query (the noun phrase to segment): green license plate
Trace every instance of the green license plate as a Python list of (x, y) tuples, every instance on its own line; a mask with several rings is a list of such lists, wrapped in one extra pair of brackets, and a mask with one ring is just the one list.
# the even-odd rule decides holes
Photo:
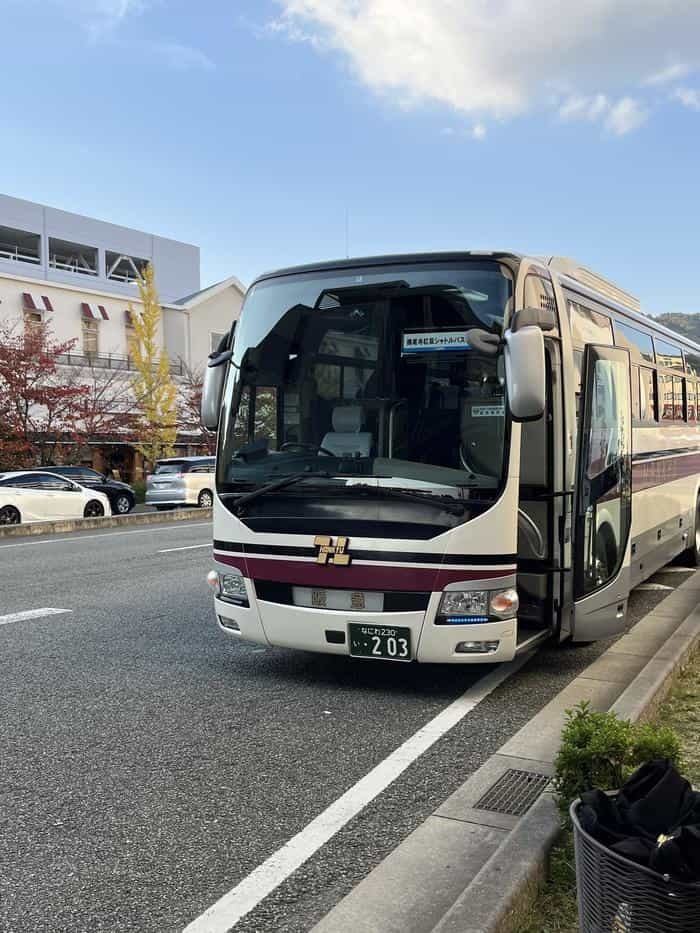
[(411, 661), (411, 629), (403, 627), (371, 625), (348, 623), (350, 651), (351, 656), (385, 659), (399, 661)]

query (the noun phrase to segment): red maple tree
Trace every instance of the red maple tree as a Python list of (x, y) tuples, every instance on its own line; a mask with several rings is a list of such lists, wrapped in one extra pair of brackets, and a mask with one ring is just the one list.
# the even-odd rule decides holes
[(46, 324), (33, 324), (22, 327), (17, 324), (0, 323), (0, 469), (10, 469), (51, 462), (61, 445), (74, 442), (78, 433), (78, 405), (87, 395), (86, 387), (75, 380), (67, 368), (61, 366), (61, 359), (75, 346), (76, 340), (56, 341)]

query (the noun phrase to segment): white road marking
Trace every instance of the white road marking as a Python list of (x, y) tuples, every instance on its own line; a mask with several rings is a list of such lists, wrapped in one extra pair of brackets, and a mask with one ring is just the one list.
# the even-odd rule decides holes
[(640, 591), (670, 591), (674, 589), (674, 587), (667, 585), (655, 583), (643, 583), (635, 587), (635, 590)]
[(680, 573), (691, 574), (695, 572), (695, 568), (677, 567), (666, 567), (656, 572), (659, 573)]
[(467, 690), (373, 769), (237, 885), (186, 927), (183, 933), (226, 933), (291, 875), (392, 783), (418, 758), (456, 725), (495, 689), (532, 657), (533, 652), (529, 652), (506, 664), (500, 665)]
[(112, 531), (107, 529), (102, 534), (80, 535), (79, 533), (72, 537), (52, 538), (46, 540), (21, 542), (13, 544), (0, 545), (0, 549), (5, 549), (10, 548), (81, 541), (90, 539), (129, 535), (148, 534), (177, 530), (181, 529), (183, 526), (188, 528), (197, 527), (211, 527), (211, 522), (202, 522), (188, 523), (179, 523), (165, 527), (161, 527), (147, 528), (129, 531)]
[(56, 608), (41, 608), (39, 609), (29, 610), (0, 616), (0, 625), (6, 625), (12, 623), (30, 620), (57, 615), (71, 613), (73, 610)]
[(157, 553), (162, 554), (195, 549), (207, 547), (212, 548), (212, 542), (210, 541), (203, 544), (198, 544), (194, 545), (171, 548), (158, 550)]

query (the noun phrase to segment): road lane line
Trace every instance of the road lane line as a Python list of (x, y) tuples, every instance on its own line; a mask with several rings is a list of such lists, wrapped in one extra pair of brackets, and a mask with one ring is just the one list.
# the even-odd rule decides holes
[(291, 875), (392, 783), (417, 759), (456, 725), (495, 689), (534, 656), (531, 651), (506, 664), (500, 665), (472, 686), (419, 730), (253, 871), (201, 915), (186, 926), (183, 933), (226, 933)]
[[(107, 529), (101, 534), (82, 535), (78, 533), (73, 537), (51, 538), (46, 540), (22, 542), (4, 545), (0, 545), (0, 549), (34, 546), (46, 544), (54, 544), (68, 542), (74, 542), (98, 538), (143, 534), (149, 534), (177, 530), (183, 527), (182, 522), (164, 527), (158, 527), (127, 531), (112, 531)], [(202, 522), (188, 523), (183, 526), (187, 528), (198, 527), (211, 527), (211, 522)]]
[(39, 609), (29, 610), (0, 616), (0, 625), (6, 625), (11, 623), (18, 622), (56, 615), (71, 613), (73, 610), (56, 608), (41, 608)]
[(160, 554), (171, 553), (179, 551), (183, 551), (207, 547), (212, 548), (212, 541), (205, 542), (207, 543), (172, 548), (162, 549), (156, 552)]

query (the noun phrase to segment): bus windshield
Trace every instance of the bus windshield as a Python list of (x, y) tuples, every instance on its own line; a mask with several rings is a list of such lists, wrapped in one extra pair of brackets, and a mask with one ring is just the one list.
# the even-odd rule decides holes
[[(505, 314), (513, 294), (510, 270), (495, 261), (466, 261), (327, 270), (274, 277), (255, 284), (248, 294), (236, 334), (233, 364), (227, 383), (221, 421), (217, 482), (220, 493), (241, 492), (304, 470), (327, 473), (330, 481), (375, 477), (383, 485), (460, 495), (465, 488), (477, 489), (479, 497), (495, 497), (506, 471), (506, 407), (502, 356), (481, 354), (470, 342), (469, 333), (474, 329), (501, 336)], [(307, 484), (294, 486), (297, 495)]]

